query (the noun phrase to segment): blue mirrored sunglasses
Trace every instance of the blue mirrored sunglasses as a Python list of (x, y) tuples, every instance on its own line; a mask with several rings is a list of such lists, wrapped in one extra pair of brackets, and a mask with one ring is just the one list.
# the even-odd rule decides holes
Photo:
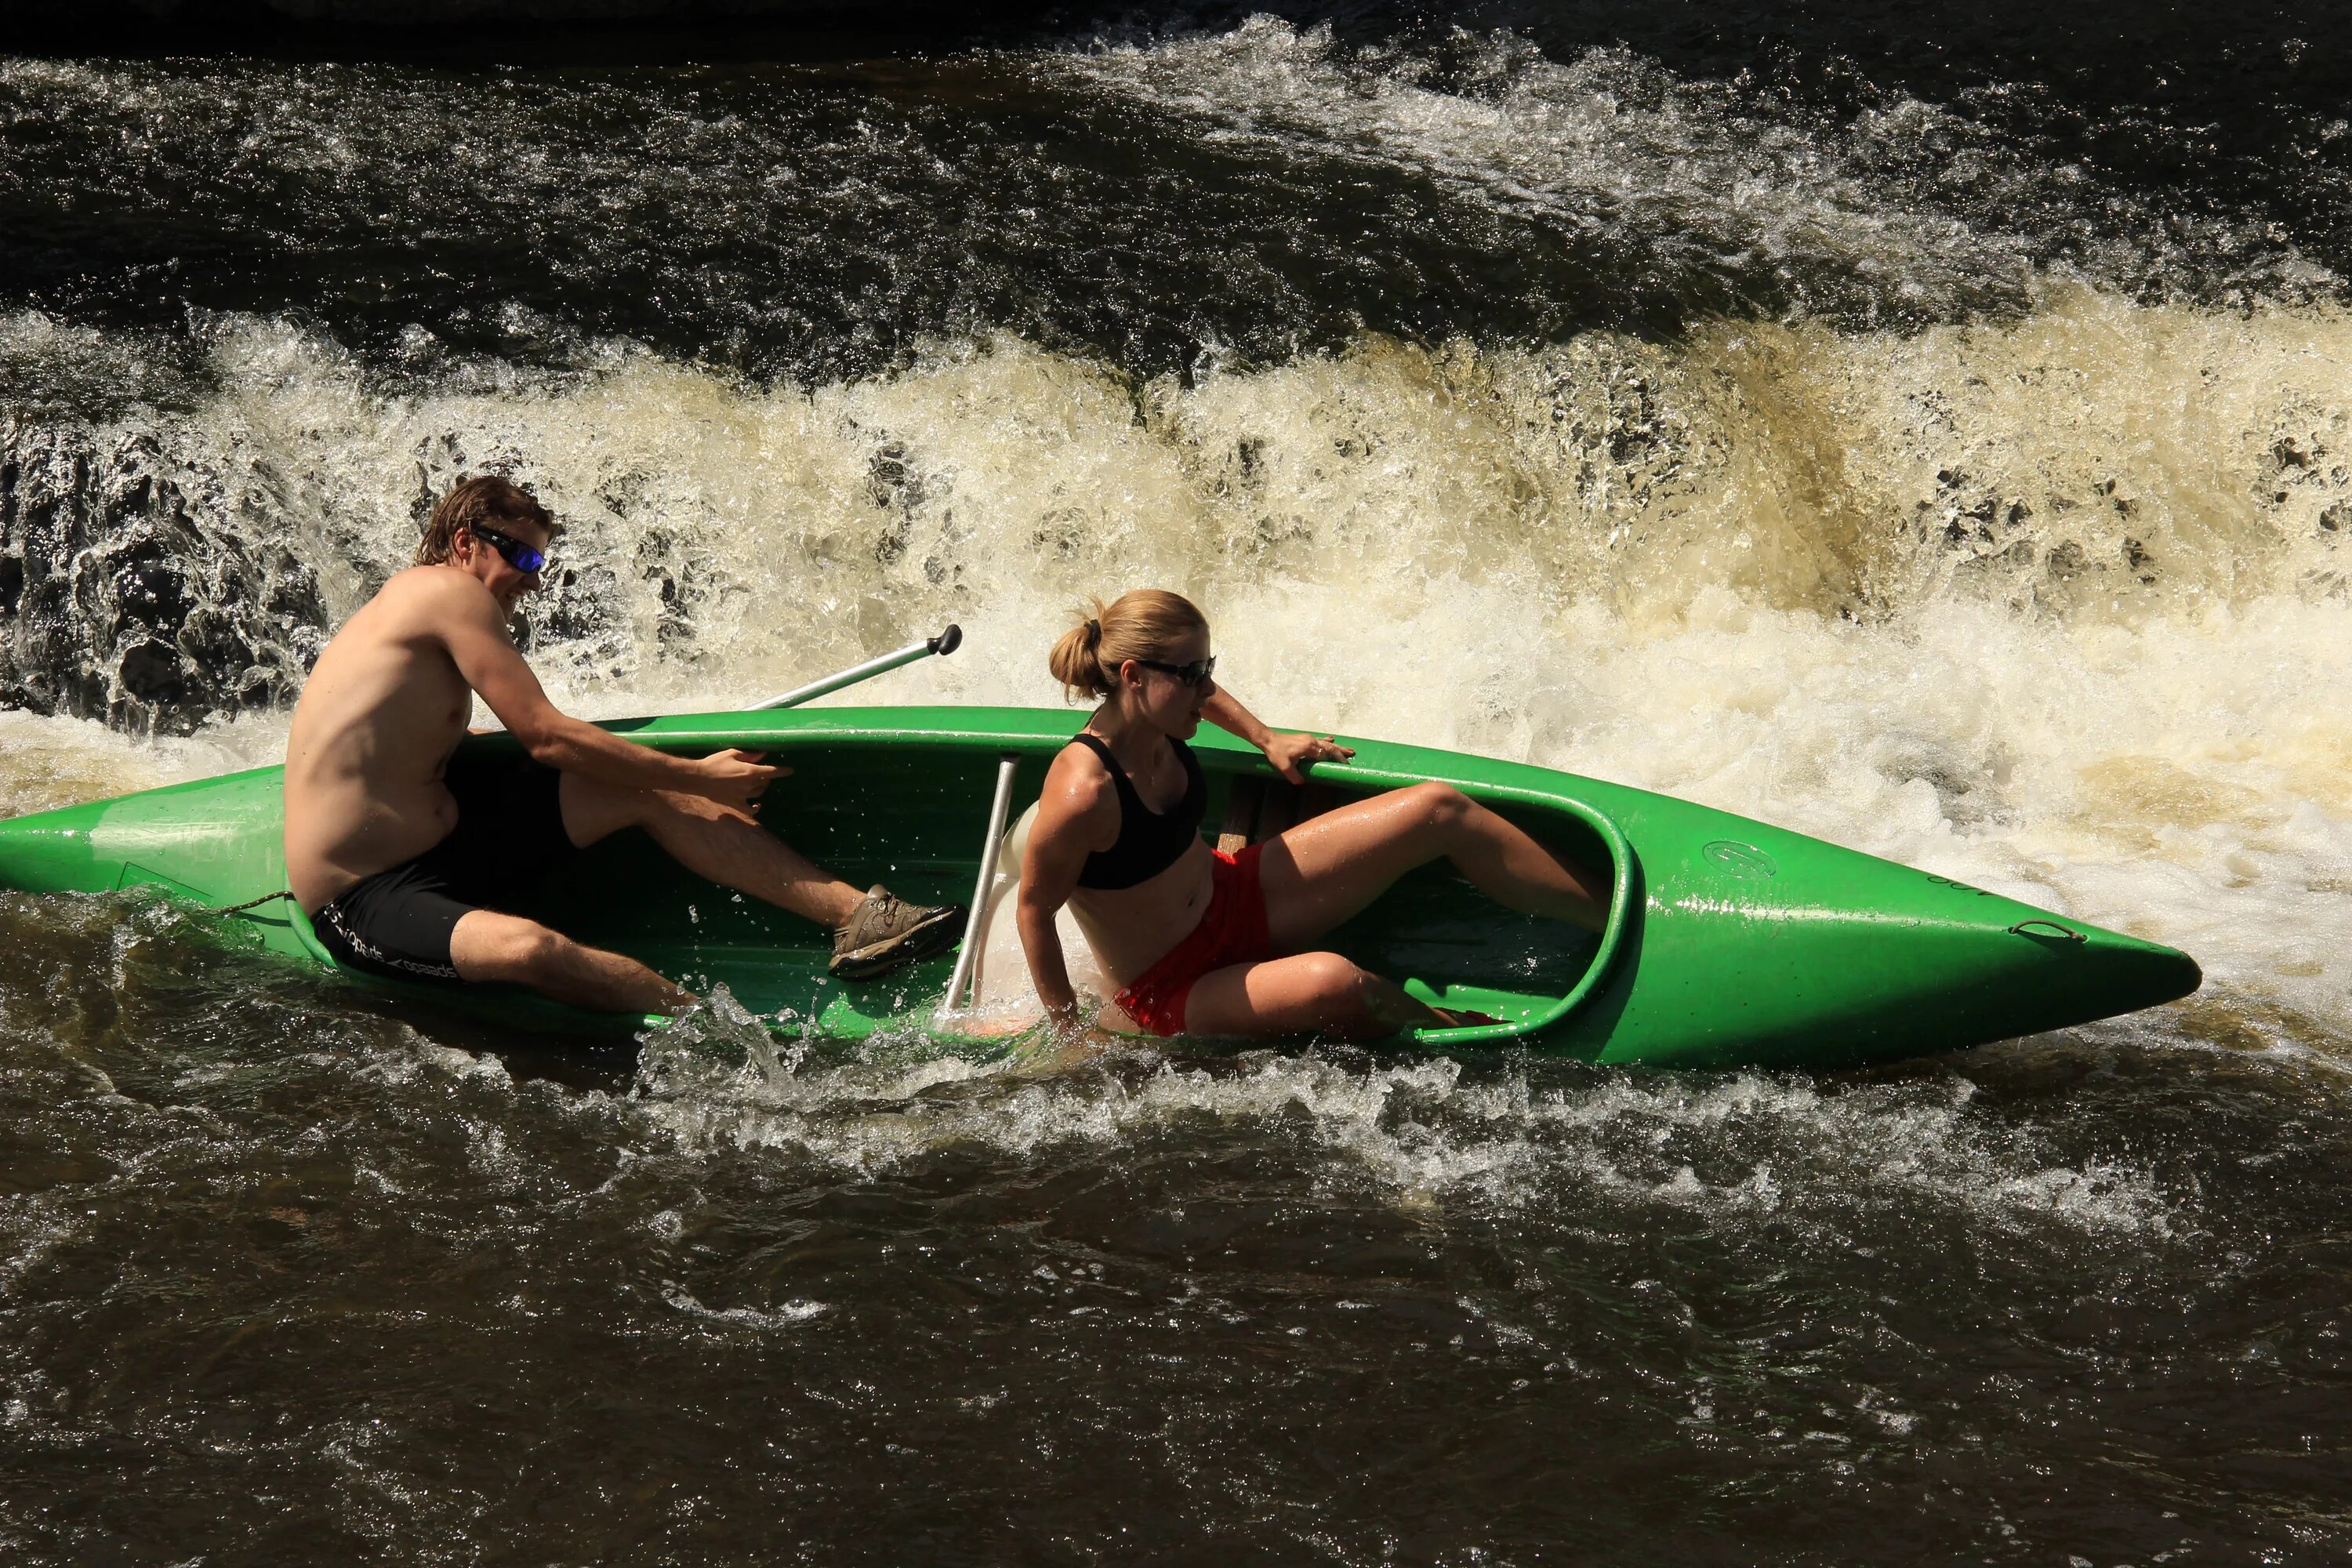
[(516, 570), (527, 574), (538, 573), (545, 566), (547, 558), (544, 552), (488, 527), (476, 524), (469, 529), (477, 537), (489, 543)]

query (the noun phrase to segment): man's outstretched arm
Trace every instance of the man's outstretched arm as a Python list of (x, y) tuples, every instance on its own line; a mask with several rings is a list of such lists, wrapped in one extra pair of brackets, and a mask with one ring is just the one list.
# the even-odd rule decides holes
[(461, 675), (534, 759), (543, 764), (623, 787), (667, 790), (696, 795), (749, 813), (772, 780), (791, 770), (761, 763), (759, 754), (729, 749), (698, 760), (677, 757), (629, 742), (556, 709), (511, 641), (498, 600), (481, 584), (452, 574), (433, 587), (442, 599), (435, 607), (446, 646)]

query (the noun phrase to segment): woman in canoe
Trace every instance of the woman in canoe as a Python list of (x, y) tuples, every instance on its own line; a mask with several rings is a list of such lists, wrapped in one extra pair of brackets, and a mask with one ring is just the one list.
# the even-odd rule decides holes
[(1432, 782), (1361, 799), (1230, 856), (1211, 849), (1200, 835), (1207, 794), (1201, 766), (1185, 742), (1205, 719), (1257, 746), (1282, 776), (1298, 783), (1301, 764), (1349, 759), (1352, 750), (1315, 735), (1273, 733), (1214, 681), (1209, 623), (1192, 603), (1172, 592), (1131, 590), (1069, 629), (1052, 648), (1049, 667), (1068, 690), (1100, 700), (1087, 725), (1050, 767), (1024, 857), (1016, 921), (1036, 991), (1056, 1025), (1075, 1024), (1076, 1003), (1055, 924), (1066, 902), (1118, 990), (1114, 1005), (1143, 1032), (1244, 1037), (1315, 1033), (1372, 1039), (1407, 1028), (1494, 1021), (1423, 1006), (1393, 983), (1313, 945), (1417, 867), (1442, 858), (1503, 906), (1598, 928), (1606, 910), (1601, 882), (1451, 786)]

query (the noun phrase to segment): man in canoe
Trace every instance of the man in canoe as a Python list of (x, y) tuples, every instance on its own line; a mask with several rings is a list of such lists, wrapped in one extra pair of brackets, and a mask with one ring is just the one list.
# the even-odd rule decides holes
[(1259, 747), (1277, 772), (1296, 784), (1303, 765), (1353, 756), (1332, 739), (1272, 732), (1214, 681), (1209, 624), (1192, 603), (1170, 592), (1136, 589), (1102, 606), (1055, 642), (1048, 664), (1067, 690), (1100, 700), (1087, 725), (1050, 766), (1024, 856), (1015, 916), (1034, 984), (1050, 1017), (1065, 1027), (1076, 1021), (1076, 1001), (1055, 923), (1066, 902), (1118, 990), (1106, 1021), (1160, 1035), (1265, 1036), (1319, 1033), (1356, 1038), (1496, 1020), (1423, 1005), (1393, 983), (1313, 945), (1417, 867), (1443, 858), (1500, 905), (1599, 930), (1606, 917), (1606, 885), (1450, 785), (1430, 782), (1359, 800), (1232, 855), (1211, 850), (1200, 835), (1207, 788), (1187, 742), (1204, 719)]
[[(583, 1006), (609, 1011), (678, 1011), (692, 995), (634, 959), (589, 947), (501, 907), (569, 856), (625, 827), (640, 827), (688, 869), (834, 930), (833, 973), (867, 979), (942, 950), (957, 936), (958, 908), (908, 906), (878, 886), (864, 893), (791, 849), (755, 821), (763, 791), (785, 770), (741, 750), (688, 759), (632, 744), (555, 709), (510, 639), (508, 624), (520, 598), (537, 588), (557, 523), (530, 493), (487, 475), (460, 481), (433, 510), (416, 557), (341, 628), (319, 658), (293, 716), (285, 773), (285, 849), (290, 889), (337, 963), (376, 974), (455, 983), (509, 982)], [(456, 755), (478, 693), (521, 745), (523, 755)]]

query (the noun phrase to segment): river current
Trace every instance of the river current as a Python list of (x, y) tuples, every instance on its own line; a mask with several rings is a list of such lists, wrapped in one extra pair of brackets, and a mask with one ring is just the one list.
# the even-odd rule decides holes
[(1223, 679), (1271, 721), (1532, 761), (1702, 800), (2189, 950), (2208, 975), (2197, 997), (2124, 1020), (1854, 1075), (1623, 1073), (1520, 1056), (1117, 1050), (1078, 1066), (820, 1043), (781, 1057), (721, 1001), (676, 1037), (615, 1054), (367, 1008), (312, 976), (224, 948), (167, 905), (0, 893), (0, 1554), (28, 1564), (348, 1562), (2323, 1563), (2352, 1547), (2352, 68), (2326, 17), (2028, 7), (1730, 6), (1705, 26), (1618, 5), (1055, 12), (889, 37), (636, 24), (457, 34), (354, 2), (149, 58), (99, 38), (0, 59), (0, 814), (277, 762), (307, 660), (410, 550), (433, 495), (485, 467), (530, 481), (569, 527), (528, 644), (557, 700), (593, 718), (744, 702), (960, 621), (967, 645), (838, 700), (1052, 703), (1042, 650), (1083, 596), (1155, 582), (1209, 608)]

